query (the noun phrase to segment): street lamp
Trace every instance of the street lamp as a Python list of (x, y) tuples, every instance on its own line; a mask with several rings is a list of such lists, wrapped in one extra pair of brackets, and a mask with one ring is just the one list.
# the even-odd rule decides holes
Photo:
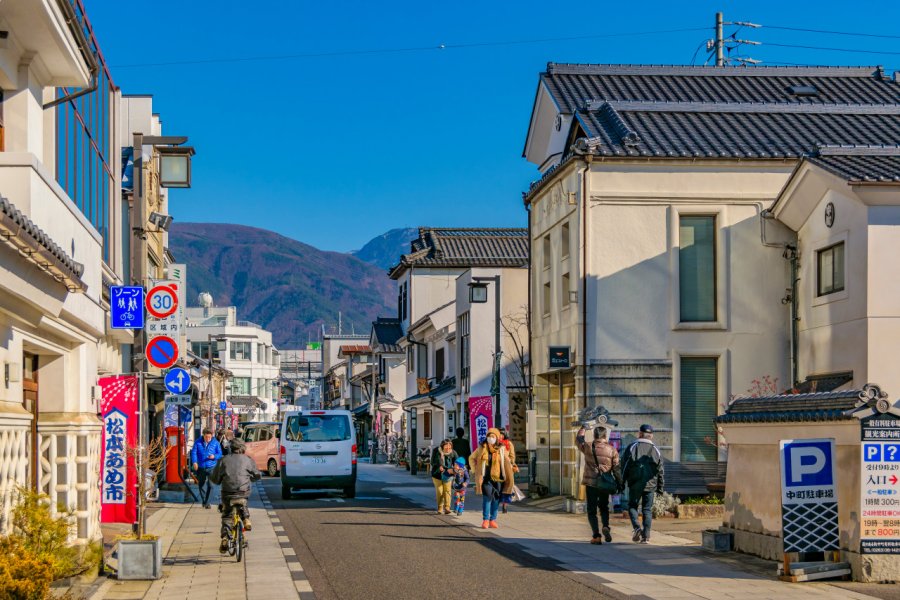
[(159, 160), (160, 186), (167, 188), (191, 188), (191, 158), (195, 153), (193, 147), (187, 146), (159, 146), (157, 150), (160, 156)]

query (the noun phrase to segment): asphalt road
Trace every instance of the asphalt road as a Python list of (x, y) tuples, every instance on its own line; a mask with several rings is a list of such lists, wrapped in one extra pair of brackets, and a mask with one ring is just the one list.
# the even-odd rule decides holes
[[(280, 479), (265, 477), (263, 483), (318, 600), (404, 598), (452, 600), (461, 597), (546, 598), (604, 598), (585, 578), (562, 569), (546, 559), (538, 559), (480, 529), (455, 525), (453, 516), (441, 516), (390, 493), (382, 482), (358, 481), (356, 500), (345, 500), (337, 493), (296, 493), (290, 501), (281, 500)], [(480, 497), (467, 501), (467, 510), (480, 510)], [(429, 479), (420, 479), (408, 484), (433, 489)]]

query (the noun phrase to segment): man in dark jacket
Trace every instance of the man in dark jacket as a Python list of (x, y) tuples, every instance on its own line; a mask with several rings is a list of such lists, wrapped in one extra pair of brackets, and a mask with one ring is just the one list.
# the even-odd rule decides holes
[[(652, 519), (652, 509), (656, 493), (662, 493), (664, 489), (664, 468), (660, 451), (653, 442), (653, 429), (651, 425), (645, 424), (640, 427), (639, 438), (623, 451), (623, 476), (629, 491), (629, 514), (633, 530), (633, 542), (649, 543)], [(638, 505), (642, 507), (642, 528), (638, 521)]]
[[(235, 500), (241, 499), (245, 500), (249, 498), (251, 489), (251, 482), (261, 479), (261, 475), (252, 459), (245, 455), (245, 445), (242, 440), (236, 439), (231, 442), (231, 453), (221, 459), (213, 470), (210, 477), (213, 482), (221, 486), (222, 509), (222, 519), (220, 552), (226, 552), (228, 548), (228, 539), (231, 533), (232, 521), (232, 506)], [(250, 531), (252, 527), (246, 502), (236, 504), (241, 513), (245, 531)]]
[(205, 428), (200, 439), (195, 442), (191, 451), (192, 468), (196, 472), (202, 503), (205, 509), (210, 509), (209, 499), (212, 489), (209, 480), (209, 476), (216, 464), (222, 457), (222, 448), (218, 441), (214, 439), (211, 429)]
[(468, 459), (471, 453), (471, 449), (469, 440), (465, 438), (465, 430), (461, 427), (459, 427), (455, 430), (456, 438), (452, 440), (453, 450), (457, 453), (458, 457), (464, 458), (468, 463)]

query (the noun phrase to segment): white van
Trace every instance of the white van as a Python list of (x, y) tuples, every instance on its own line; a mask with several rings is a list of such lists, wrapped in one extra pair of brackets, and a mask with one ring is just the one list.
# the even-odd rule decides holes
[(357, 442), (350, 411), (345, 410), (287, 412), (283, 418), (280, 441), (280, 471), (283, 499), (290, 499), (293, 489), (321, 489), (332, 488), (341, 489), (347, 498), (355, 498), (357, 473)]

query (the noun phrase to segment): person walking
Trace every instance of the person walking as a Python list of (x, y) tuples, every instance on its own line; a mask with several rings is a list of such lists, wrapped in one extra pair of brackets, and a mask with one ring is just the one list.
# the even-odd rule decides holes
[(506, 447), (501, 444), (501, 435), (499, 430), (495, 428), (489, 428), (485, 441), (470, 458), (470, 463), (476, 465), (476, 479), (479, 483), (482, 496), (483, 519), (482, 528), (498, 528), (497, 521), (501, 496), (503, 493), (512, 494), (514, 485), (512, 464)]
[(223, 455), (221, 446), (218, 441), (214, 439), (212, 430), (204, 427), (201, 438), (195, 442), (191, 450), (192, 469), (196, 473), (203, 508), (210, 509), (209, 498), (211, 494), (212, 488), (209, 476), (211, 472)]
[(466, 459), (460, 456), (456, 458), (454, 469), (453, 468), (454, 476), (452, 487), (454, 496), (454, 506), (452, 507), (457, 516), (461, 516), (464, 512), (465, 498), (469, 481), (469, 473), (466, 464)]
[[(586, 489), (587, 501), (587, 517), (592, 530), (591, 544), (600, 545), (604, 540), (608, 543), (612, 542), (610, 527), (610, 496), (623, 488), (623, 481), (620, 469), (619, 455), (616, 449), (608, 443), (608, 433), (605, 427), (594, 428), (591, 442), (585, 441), (585, 430), (583, 426), (576, 434), (576, 445), (584, 455), (585, 466), (582, 482)], [(602, 539), (597, 516), (598, 507), (602, 524)]]
[[(650, 540), (652, 518), (652, 509), (656, 494), (664, 492), (664, 467), (660, 451), (653, 442), (653, 427), (644, 423), (640, 428), (638, 439), (626, 448), (623, 454), (623, 465), (622, 470), (625, 483), (629, 490), (629, 515), (633, 529), (632, 541), (648, 544)], [(642, 526), (638, 522), (638, 508), (640, 504), (642, 515)]]
[(500, 442), (506, 450), (509, 457), (511, 468), (511, 484), (504, 487), (509, 491), (500, 494), (501, 511), (504, 515), (508, 513), (508, 505), (514, 501), (514, 487), (515, 483), (514, 478), (519, 469), (515, 459), (515, 446), (509, 438), (508, 429), (503, 428), (498, 431), (500, 431)]
[(451, 439), (444, 439), (432, 453), (431, 460), (431, 475), (435, 488), (438, 514), (451, 514), (451, 488), (455, 475), (453, 470), (457, 455), (453, 448)]
[[(236, 439), (231, 442), (231, 452), (217, 463), (210, 475), (210, 480), (221, 487), (222, 512), (220, 553), (225, 553), (228, 549), (228, 540), (232, 534), (231, 530), (233, 521), (231, 516), (232, 506), (236, 500), (249, 498), (251, 482), (259, 480), (261, 475), (253, 460), (245, 455), (245, 445), (242, 440)], [(252, 527), (248, 507), (246, 501), (238, 504), (245, 531), (250, 531)]]
[(452, 442), (454, 451), (457, 453), (458, 457), (463, 458), (467, 463), (471, 452), (470, 441), (465, 436), (465, 431), (462, 427), (458, 427), (455, 431), (456, 436)]

